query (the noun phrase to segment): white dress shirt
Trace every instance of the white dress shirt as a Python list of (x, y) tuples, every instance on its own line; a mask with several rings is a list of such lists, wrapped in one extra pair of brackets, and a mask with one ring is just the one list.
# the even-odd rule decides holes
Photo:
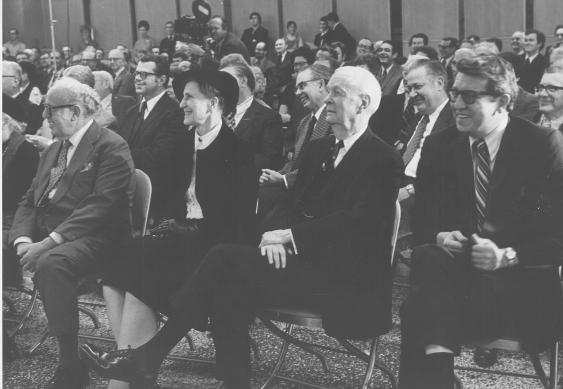
[(449, 99), (445, 99), (432, 114), (429, 115), (429, 121), (423, 134), (420, 144), (412, 158), (407, 165), (405, 169), (405, 175), (411, 177), (416, 178), (416, 173), (419, 161), (420, 161), (421, 153), (424, 142), (427, 136), (431, 133), (434, 126), (441, 112), (445, 106), (449, 103)]
[[(509, 120), (508, 114), (506, 112), (505, 116), (496, 128), (489, 133), (484, 139), (486, 143), (488, 149), (490, 160), (490, 164), (489, 164), (491, 173), (493, 172), (499, 148)], [(471, 152), (473, 143), (478, 140), (476, 138), (470, 137), (470, 152)], [(476, 158), (472, 155), (473, 162), (474, 168), (474, 174), (476, 170)]]
[[(166, 93), (166, 89), (159, 94), (152, 98), (148, 100), (143, 99), (142, 101), (145, 101), (146, 101), (147, 107), (145, 111), (143, 119), (146, 119), (154, 107), (158, 102), (162, 96)], [(142, 104), (142, 102), (141, 101), (141, 106)]]
[(110, 92), (105, 98), (100, 101), (100, 108), (104, 110), (106, 112), (113, 115), (112, 108), (112, 95)]
[(246, 99), (246, 100), (241, 103), (237, 105), (235, 114), (234, 119), (235, 123), (235, 127), (237, 127), (245, 113), (250, 107), (253, 101), (254, 100), (252, 95)]

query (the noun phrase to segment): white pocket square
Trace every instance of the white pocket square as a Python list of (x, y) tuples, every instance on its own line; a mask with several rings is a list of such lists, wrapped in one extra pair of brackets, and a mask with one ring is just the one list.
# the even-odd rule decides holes
[(95, 165), (91, 162), (88, 162), (80, 172), (80, 173), (85, 172), (91, 170), (94, 166)]

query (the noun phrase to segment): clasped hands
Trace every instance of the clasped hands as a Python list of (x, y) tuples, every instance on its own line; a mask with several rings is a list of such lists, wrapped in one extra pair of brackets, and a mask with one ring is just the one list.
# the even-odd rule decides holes
[(291, 246), (292, 242), (290, 229), (286, 229), (284, 230), (277, 230), (265, 232), (262, 236), (259, 246), (262, 256), (267, 256), (270, 265), (274, 265), (276, 269), (285, 269), (288, 255), (294, 254), (293, 250)]
[(268, 169), (262, 169), (261, 176), (260, 174), (259, 180), (259, 184), (261, 185), (269, 183), (272, 184), (279, 183), (283, 182), (283, 175), (280, 173), (274, 170)]
[(505, 248), (499, 248), (496, 243), (489, 239), (481, 237), (474, 233), (469, 239), (459, 231), (452, 231), (450, 232), (441, 232), (437, 234), (437, 244), (454, 256), (463, 252), (471, 245), (470, 256), (471, 262), (474, 267), (483, 271), (494, 271), (507, 266), (506, 262), (503, 260), (505, 252)]
[(38, 260), (41, 255), (57, 245), (52, 238), (49, 237), (41, 241), (33, 243), (27, 242), (19, 243), (16, 248), (16, 252), (20, 259), (20, 263), (25, 271), (35, 272)]

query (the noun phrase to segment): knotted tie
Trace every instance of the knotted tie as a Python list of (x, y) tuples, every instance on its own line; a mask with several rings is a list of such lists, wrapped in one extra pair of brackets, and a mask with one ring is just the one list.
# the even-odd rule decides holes
[(51, 191), (56, 188), (61, 178), (66, 170), (67, 162), (67, 157), (68, 151), (72, 143), (67, 139), (62, 143), (61, 148), (59, 152), (56, 165), (51, 169), (50, 175), (49, 182), (46, 189), (40, 199), (38, 204), (43, 204), (48, 198)]
[(491, 172), (490, 167), (490, 158), (488, 149), (486, 143), (482, 138), (473, 143), (472, 147), (475, 163), (475, 190), (476, 200), (477, 222), (477, 230), (479, 234), (482, 232), (485, 220), (488, 189), (490, 176)]
[(407, 147), (403, 156), (403, 160), (405, 167), (411, 161), (420, 145), (423, 138), (424, 133), (429, 122), (429, 115), (424, 115), (421, 119), (416, 128), (412, 136), (410, 141), (408, 142)]
[(337, 166), (336, 165), (335, 163), (340, 151), (344, 146), (343, 140), (340, 140), (334, 145), (331, 156), (330, 163), (331, 169), (333, 169)]

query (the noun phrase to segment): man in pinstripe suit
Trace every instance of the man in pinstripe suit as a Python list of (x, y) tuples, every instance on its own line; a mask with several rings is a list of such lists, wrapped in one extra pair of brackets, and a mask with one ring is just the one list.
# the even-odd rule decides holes
[(302, 152), (310, 141), (332, 134), (331, 127), (326, 121), (326, 107), (324, 101), (328, 93), (326, 86), (332, 74), (330, 69), (322, 65), (314, 64), (304, 69), (297, 75), (296, 84), (296, 96), (305, 107), (309, 108), (312, 112), (304, 117), (300, 122), (297, 129), (294, 149), (291, 157), (282, 169), (278, 171), (263, 168), (260, 178), (260, 190), (259, 195), (260, 201), (259, 214), (264, 215), (278, 202), (286, 196), (287, 190), (292, 188), (298, 172)]

